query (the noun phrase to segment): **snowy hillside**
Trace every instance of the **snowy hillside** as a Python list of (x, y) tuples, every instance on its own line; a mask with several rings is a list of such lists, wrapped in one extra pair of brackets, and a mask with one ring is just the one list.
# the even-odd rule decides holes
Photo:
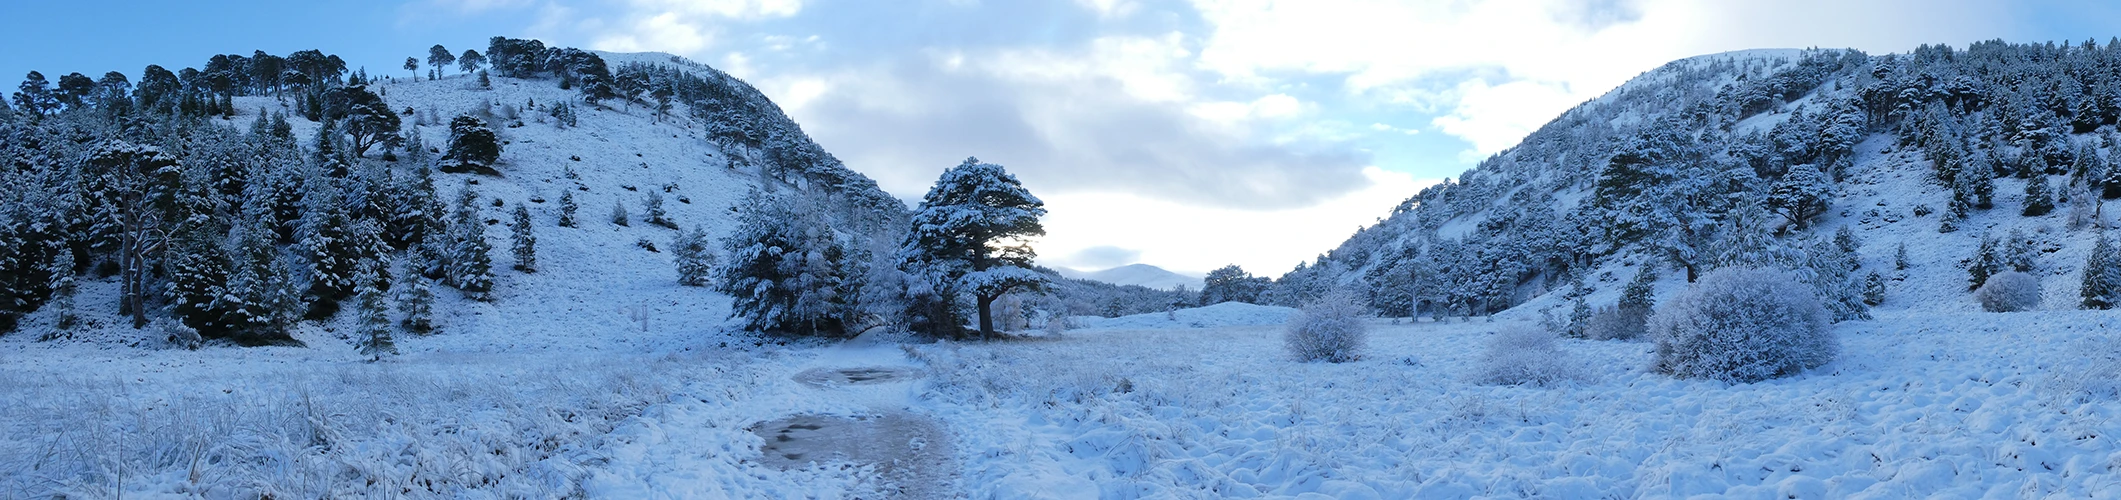
[[(1324, 256), (1277, 280), (1267, 298), (1291, 306), (1336, 285), (1363, 289), (1377, 312), (1402, 316), (1503, 314), (1522, 318), (1569, 317), (1572, 310), (1614, 303), (1619, 286), (1647, 267), (1662, 271), (1658, 294), (1671, 294), (1702, 272), (1731, 264), (1799, 268), (1844, 319), (1861, 317), (1867, 282), (1883, 282), (1882, 310), (1974, 311), (1968, 266), (2002, 259), (2041, 278), (2047, 309), (2074, 309), (2099, 228), (2112, 225), (2117, 180), (2111, 62), (2121, 48), (1984, 42), (1966, 50), (1930, 45), (1912, 54), (1872, 56), (1852, 51), (1746, 51), (1675, 60), (1567, 113), (1457, 179), (1426, 189)], [(1996, 240), (1998, 252), (1976, 259), (1983, 240)], [(1817, 263), (1854, 260), (1854, 270), (1832, 270)]]
[(1172, 272), (1152, 265), (1138, 263), (1096, 271), (1086, 271), (1067, 268), (1058, 269), (1064, 277), (1092, 280), (1119, 285), (1133, 285), (1162, 290), (1174, 290), (1181, 286), (1198, 291), (1202, 286), (1202, 280), (1197, 277), (1191, 277)]
[[(711, 68), (661, 54), (595, 53), (497, 37), (479, 63), (439, 78), (372, 78), (323, 53), (215, 57), (202, 69), (21, 85), (23, 109), (0, 107), (0, 418), (0, 498), (2110, 498), (2121, 494), (2121, 317), (2121, 259), (2105, 239), (2121, 194), (2121, 47), (1983, 44), (1877, 56), (1847, 51), (1748, 51), (1678, 60), (1575, 109), (1458, 179), (1421, 192), (1323, 257), (1273, 281), (1230, 266), (1197, 280), (1142, 264), (1064, 278), (1029, 261), (1043, 206), (1000, 166), (965, 160), (911, 210), (814, 143), (755, 88)], [(1760, 378), (1695, 376), (1679, 363), (1737, 366)]]

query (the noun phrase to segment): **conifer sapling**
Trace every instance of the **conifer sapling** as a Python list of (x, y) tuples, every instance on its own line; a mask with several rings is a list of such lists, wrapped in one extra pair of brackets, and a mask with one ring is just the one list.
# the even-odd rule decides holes
[(525, 205), (518, 204), (515, 208), (511, 225), (511, 250), (515, 258), (514, 269), (527, 273), (534, 273), (536, 269), (535, 247), (536, 241), (532, 226), (529, 212)]

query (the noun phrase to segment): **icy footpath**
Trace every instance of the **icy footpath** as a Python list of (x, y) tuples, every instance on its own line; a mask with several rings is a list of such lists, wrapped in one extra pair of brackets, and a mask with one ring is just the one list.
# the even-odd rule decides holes
[(865, 343), (782, 353), (734, 383), (722, 384), (654, 406), (608, 435), (583, 464), (597, 469), (584, 487), (589, 496), (604, 498), (866, 498), (880, 492), (892, 497), (919, 498), (947, 497), (955, 477), (950, 451), (952, 438), (931, 419), (911, 410), (915, 386), (926, 367), (908, 362), (897, 346)]
[(1646, 371), (1649, 343), (1563, 340), (1562, 351), (1598, 368), (1591, 380), (1547, 389), (1475, 384), (1479, 347), (1500, 323), (1377, 325), (1368, 359), (1339, 365), (1294, 363), (1282, 354), (1277, 327), (1072, 332), (1061, 340), (931, 346), (918, 350), (935, 374), (924, 396), (962, 437), (959, 445), (970, 496), (1014, 498), (1262, 497), (1405, 498), (1538, 497), (1567, 498), (1727, 496), (1732, 498), (2121, 497), (2121, 342), (2121, 319), (2104, 312), (2059, 311), (2015, 314), (1881, 314), (1881, 320), (1839, 324), (1845, 353), (1840, 360), (1797, 377), (1743, 385), (1673, 379)]

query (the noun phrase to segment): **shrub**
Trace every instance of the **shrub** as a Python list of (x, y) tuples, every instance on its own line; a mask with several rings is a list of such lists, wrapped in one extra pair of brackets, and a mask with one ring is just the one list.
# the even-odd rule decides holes
[(2013, 312), (2030, 310), (2039, 307), (2041, 290), (2037, 279), (2027, 273), (2015, 271), (2007, 271), (1991, 277), (1975, 292), (1975, 296), (1986, 312)]
[(1477, 377), (1481, 383), (1501, 385), (1529, 385), (1545, 386), (1567, 380), (1580, 380), (1586, 375), (1583, 366), (1558, 346), (1556, 334), (1545, 329), (1518, 326), (1502, 329), (1488, 338), (1478, 366)]
[(1322, 360), (1335, 363), (1348, 362), (1358, 360), (1367, 342), (1367, 327), (1363, 320), (1364, 307), (1354, 293), (1344, 290), (1336, 290), (1306, 304), (1287, 326), (1285, 340), (1292, 355), (1300, 361), (1310, 362)]
[(1830, 316), (1811, 288), (1800, 283), (1785, 271), (1733, 267), (1716, 270), (1700, 278), (1697, 283), (1659, 309), (1649, 321), (1649, 335), (1656, 344), (1654, 370), (1682, 378), (1708, 378), (1733, 383), (1749, 383), (1793, 374), (1832, 361), (1839, 349), (1838, 340), (1829, 328)]

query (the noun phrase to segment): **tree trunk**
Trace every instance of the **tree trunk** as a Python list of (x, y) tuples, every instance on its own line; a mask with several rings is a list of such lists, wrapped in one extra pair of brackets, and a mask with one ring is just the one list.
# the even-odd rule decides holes
[(993, 297), (982, 295), (977, 297), (977, 310), (980, 333), (983, 340), (991, 340), (993, 336), (993, 324), (991, 314), (991, 305), (997, 297)]

